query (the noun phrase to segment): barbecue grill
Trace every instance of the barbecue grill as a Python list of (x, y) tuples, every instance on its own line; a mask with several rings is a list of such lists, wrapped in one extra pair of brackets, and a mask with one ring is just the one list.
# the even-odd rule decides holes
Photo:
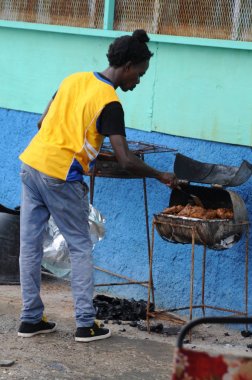
[[(226, 209), (231, 211), (233, 216), (231, 219), (224, 218), (206, 219), (176, 215), (170, 215), (169, 213), (161, 212), (153, 216), (152, 245), (150, 263), (150, 283), (152, 278), (152, 268), (154, 241), (154, 228), (163, 240), (173, 243), (187, 244), (191, 244), (192, 249), (191, 268), (191, 277), (190, 306), (172, 310), (172, 311), (190, 308), (190, 320), (192, 317), (192, 309), (198, 307), (202, 308), (204, 314), (207, 307), (214, 309), (233, 312), (247, 316), (248, 280), (248, 237), (249, 233), (248, 228), (249, 224), (247, 210), (244, 202), (237, 193), (225, 188), (228, 187), (233, 187), (241, 185), (249, 179), (252, 173), (252, 166), (248, 161), (243, 161), (240, 167), (232, 167), (223, 165), (203, 163), (177, 153), (174, 165), (174, 171), (177, 176), (181, 189), (176, 189), (172, 190), (169, 203), (169, 207), (178, 205), (185, 206), (194, 202), (194, 197), (190, 197), (192, 193), (200, 201), (205, 209)], [(245, 312), (243, 312), (210, 306), (205, 305), (204, 295), (205, 289), (205, 274), (206, 252), (207, 248), (215, 250), (224, 250), (230, 248), (241, 239), (245, 232), (246, 236), (245, 261)], [(202, 263), (202, 305), (193, 305), (194, 265), (194, 250), (195, 244), (202, 245), (204, 249)], [(150, 303), (150, 289), (153, 289), (153, 285), (149, 284), (150, 288), (148, 297)], [(149, 316), (155, 316), (153, 312)]]
[[(248, 222), (247, 210), (243, 200), (234, 192), (223, 188), (241, 185), (252, 175), (252, 165), (244, 160), (239, 168), (213, 164), (207, 164), (196, 161), (177, 153), (174, 165), (174, 171), (179, 179), (184, 191), (174, 189), (171, 194), (169, 206), (178, 205), (186, 205), (192, 201), (190, 195), (193, 194), (198, 197), (206, 209), (212, 209), (225, 208), (233, 211), (234, 216), (231, 220), (225, 219), (202, 220), (197, 218), (193, 218), (183, 217), (162, 213), (154, 215), (155, 225), (159, 234), (163, 239), (171, 242), (184, 243), (192, 243), (192, 230), (194, 230), (195, 236), (195, 244), (204, 245), (211, 249), (220, 250), (229, 248), (241, 238), (244, 229), (243, 224)], [(211, 185), (211, 187), (203, 186), (196, 186), (189, 184), (192, 182), (201, 183), (205, 185)]]
[[(118, 162), (114, 154), (114, 152), (110, 142), (105, 142), (102, 146), (94, 165), (87, 174), (90, 178), (90, 203), (93, 204), (95, 183), (95, 177), (127, 179), (142, 179), (143, 183), (144, 203), (146, 231), (148, 250), (148, 254), (150, 257), (150, 239), (149, 226), (148, 205), (146, 183), (146, 178), (139, 176), (137, 176), (123, 169)], [(145, 156), (146, 154), (163, 153), (173, 153), (178, 151), (166, 146), (135, 141), (126, 141), (131, 152), (144, 161)], [(124, 280), (124, 282), (106, 284), (97, 284), (96, 286), (139, 284), (148, 287), (149, 281), (138, 281), (104, 269), (99, 267), (94, 268), (113, 276), (118, 277)]]
[[(97, 177), (117, 178), (126, 179), (132, 179), (143, 178), (143, 177), (135, 175), (123, 169), (118, 162), (114, 154), (111, 144), (108, 142), (103, 144), (99, 154), (96, 160), (95, 164), (88, 174), (92, 177), (96, 176)], [(154, 153), (171, 152), (176, 152), (177, 150), (169, 148), (165, 146), (153, 144), (145, 143), (146, 142), (127, 141), (128, 145), (130, 151), (143, 160), (146, 154)]]

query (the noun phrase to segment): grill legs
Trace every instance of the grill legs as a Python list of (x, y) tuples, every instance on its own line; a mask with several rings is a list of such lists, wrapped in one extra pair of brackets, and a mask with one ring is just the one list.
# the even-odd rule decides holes
[(207, 248), (203, 245), (202, 266), (201, 297), (201, 305), (194, 305), (194, 288), (195, 268), (194, 264), (195, 258), (195, 231), (192, 226), (191, 260), (190, 285), (190, 295), (189, 306), (178, 308), (159, 311), (150, 311), (151, 300), (155, 307), (154, 300), (153, 268), (153, 255), (154, 249), (155, 227), (155, 220), (153, 220), (152, 227), (152, 242), (149, 254), (149, 284), (148, 291), (147, 314), (147, 328), (150, 333), (150, 318), (154, 318), (172, 321), (179, 324), (185, 323), (185, 321), (176, 316), (171, 314), (171, 312), (179, 311), (189, 309), (189, 319), (192, 320), (193, 316), (193, 309), (201, 308), (203, 316), (205, 316), (205, 312), (207, 308), (224, 312), (234, 313), (232, 314), (248, 317), (248, 275), (249, 253), (249, 222), (243, 222), (242, 224), (246, 231), (245, 236), (245, 259), (244, 288), (245, 294), (244, 311), (231, 309), (215, 306), (205, 304), (205, 290), (206, 268), (206, 254)]

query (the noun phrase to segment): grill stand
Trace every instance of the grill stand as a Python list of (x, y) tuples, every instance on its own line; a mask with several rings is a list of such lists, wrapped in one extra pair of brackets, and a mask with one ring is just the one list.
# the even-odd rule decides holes
[[(152, 297), (154, 300), (154, 290), (152, 289), (152, 285), (149, 284), (149, 280), (145, 281), (138, 281), (119, 274), (114, 272), (109, 271), (100, 267), (94, 266), (95, 269), (116, 277), (121, 278), (124, 282), (103, 283), (99, 284), (95, 284), (96, 287), (107, 286), (133, 285), (138, 284), (136, 285), (141, 285), (149, 289), (150, 288), (152, 293)], [(150, 235), (149, 226), (148, 219), (149, 221), (148, 208), (148, 204), (146, 184), (146, 178), (142, 178), (143, 182), (144, 203), (145, 215), (146, 232), (148, 252), (149, 264), (150, 266), (150, 254), (151, 250), (150, 245)], [(95, 172), (95, 167), (90, 175), (90, 203), (93, 205), (94, 196), (95, 178), (96, 177)], [(139, 157), (144, 161), (144, 155), (139, 153)], [(99, 175), (100, 177), (103, 175)], [(114, 176), (111, 178), (115, 178)], [(138, 179), (140, 178), (135, 178)]]
[[(151, 298), (151, 292), (152, 294), (152, 302), (155, 307), (154, 294), (154, 288), (152, 271), (153, 263), (154, 240), (155, 230), (155, 226), (157, 223), (153, 218), (152, 227), (152, 241), (149, 259), (150, 266), (149, 269), (149, 285), (148, 290), (147, 313), (147, 329), (150, 334), (150, 318), (165, 320), (176, 322), (179, 324), (185, 324), (186, 322), (178, 317), (171, 314), (172, 312), (189, 309), (189, 317), (192, 321), (193, 313), (193, 309), (200, 308), (202, 309), (203, 316), (205, 316), (205, 311), (207, 308), (221, 311), (234, 313), (236, 315), (241, 315), (248, 316), (248, 272), (249, 250), (249, 222), (245, 222), (237, 223), (236, 226), (241, 226), (246, 229), (245, 236), (245, 277), (244, 282), (245, 300), (245, 310), (243, 311), (229, 309), (216, 306), (206, 305), (205, 302), (205, 288), (206, 266), (206, 245), (203, 246), (202, 267), (202, 277), (201, 300), (201, 305), (194, 305), (194, 269), (195, 247), (195, 235), (196, 227), (182, 225), (187, 228), (191, 229), (192, 240), (191, 245), (191, 262), (190, 285), (190, 305), (184, 307), (150, 312)], [(158, 221), (159, 224), (165, 224), (165, 222)], [(177, 222), (174, 226), (181, 226)]]

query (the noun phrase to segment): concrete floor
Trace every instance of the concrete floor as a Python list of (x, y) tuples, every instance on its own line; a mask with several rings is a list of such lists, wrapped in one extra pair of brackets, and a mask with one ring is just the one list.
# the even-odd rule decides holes
[[(58, 324), (58, 329), (55, 333), (46, 335), (39, 335), (32, 338), (21, 338), (17, 336), (21, 306), (20, 285), (0, 285), (0, 376), (0, 380), (12, 379), (19, 380), (59, 380), (64, 379), (75, 380), (97, 380), (101, 379), (120, 380), (154, 380), (171, 379), (173, 356), (177, 335), (168, 336), (155, 333), (149, 334), (136, 328), (129, 326), (128, 322), (124, 322), (120, 325), (112, 323), (108, 324), (112, 331), (112, 337), (108, 339), (85, 344), (74, 342), (75, 325), (70, 283), (43, 275), (41, 294), (45, 305), (45, 311), (49, 320), (55, 320)], [(232, 353), (236, 355), (252, 357), (252, 336), (245, 338), (241, 335), (241, 331), (222, 326), (205, 324), (194, 330), (191, 344), (186, 344), (187, 348), (208, 352), (213, 354), (222, 353)], [(14, 363), (9, 367), (1, 366), (2, 360), (10, 360)]]
[(19, 323), (19, 314), (21, 306), (20, 297), (20, 287), (16, 285), (0, 285), (0, 345), (1, 349), (0, 360), (13, 360), (14, 364), (9, 367), (0, 367), (0, 379), (33, 380), (81, 379), (90, 380), (106, 379), (117, 380), (153, 379), (158, 380), (170, 378), (172, 369), (172, 360), (174, 348), (174, 341), (169, 343), (169, 338), (159, 340), (154, 334), (149, 334), (127, 325), (111, 325), (112, 331), (112, 337), (108, 339), (85, 344), (75, 342), (73, 337), (75, 329), (70, 285), (59, 280), (44, 279), (42, 283), (42, 297), (46, 306), (47, 318), (58, 322), (58, 331), (52, 334), (36, 336), (32, 338), (23, 338), (17, 337), (17, 330)]

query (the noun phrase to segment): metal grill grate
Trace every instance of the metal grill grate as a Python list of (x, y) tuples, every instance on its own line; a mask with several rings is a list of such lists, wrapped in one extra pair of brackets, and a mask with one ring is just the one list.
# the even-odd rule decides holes
[[(141, 155), (146, 154), (152, 153), (171, 152), (176, 152), (177, 150), (170, 148), (166, 146), (154, 144), (144, 143), (146, 142), (127, 141), (130, 150), (135, 154)], [(110, 156), (114, 155), (114, 152), (112, 146), (110, 142), (104, 142), (101, 148), (100, 155), (101, 156)]]
[(212, 38), (252, 41), (252, 0), (150, 0), (136, 0), (132, 1), (124, 0), (116, 0), (115, 5), (115, 12), (114, 29), (118, 30), (133, 31), (134, 29), (143, 28), (150, 33), (158, 34)]
[(18, 21), (69, 26), (95, 28), (103, 28), (104, 6), (104, 0), (73, 0), (75, 1), (67, 0), (2, 0), (0, 3), (0, 19), (5, 20)]

